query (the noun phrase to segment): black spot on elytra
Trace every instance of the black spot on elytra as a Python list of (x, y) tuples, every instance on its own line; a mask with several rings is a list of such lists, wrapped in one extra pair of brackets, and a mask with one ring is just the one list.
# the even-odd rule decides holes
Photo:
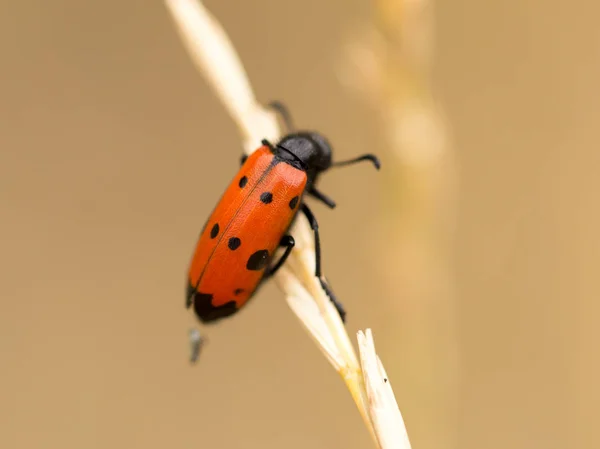
[(295, 196), (290, 200), (289, 205), (290, 209), (294, 210), (299, 201), (299, 196)]
[(205, 323), (213, 322), (218, 320), (232, 315), (238, 311), (235, 301), (230, 301), (225, 304), (221, 306), (217, 307), (212, 306), (208, 309), (204, 309), (200, 311), (196, 307), (196, 313), (201, 320)]
[(195, 313), (201, 321), (205, 323), (213, 321), (232, 315), (238, 310), (235, 301), (230, 301), (223, 305), (217, 307), (212, 304), (213, 295), (204, 293), (196, 292), (193, 300)]
[(273, 196), (271, 192), (263, 192), (260, 197), (261, 202), (265, 203), (263, 204), (268, 204), (272, 202), (273, 198)]
[(210, 234), (211, 239), (213, 239), (218, 235), (219, 231), (219, 227), (218, 223), (215, 223), (212, 228)]
[(248, 181), (248, 178), (245, 176), (244, 176), (240, 179), (239, 183), (239, 187), (242, 188), (244, 188), (246, 185)]
[(234, 290), (234, 295), (238, 295), (244, 292), (244, 289), (240, 288), (238, 288)]
[(241, 241), (240, 239), (236, 237), (231, 237), (228, 242), (228, 246), (230, 250), (236, 250), (241, 245)]
[(251, 255), (247, 262), (246, 269), (253, 271), (258, 271), (263, 269), (267, 265), (269, 254), (267, 250), (259, 250)]

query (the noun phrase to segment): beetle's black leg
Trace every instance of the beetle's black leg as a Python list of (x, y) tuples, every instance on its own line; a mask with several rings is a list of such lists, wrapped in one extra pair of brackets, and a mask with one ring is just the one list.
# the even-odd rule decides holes
[(314, 233), (315, 237), (315, 250), (316, 258), (315, 269), (315, 273), (316, 277), (321, 278), (321, 270), (320, 241), (318, 229), (318, 224), (312, 212), (305, 203), (302, 203), (301, 208), (303, 213), (306, 217)]
[(278, 101), (272, 101), (266, 105), (270, 108), (275, 110), (281, 117), (286, 126), (288, 132), (292, 132), (295, 128), (288, 109), (284, 104)]
[(346, 312), (343, 306), (337, 299), (333, 292), (330, 288), (325, 280), (321, 276), (319, 279), (321, 285), (323, 289), (334, 305), (341, 318), (342, 322), (345, 324)]
[(262, 145), (268, 146), (271, 151), (271, 152), (275, 153), (275, 148), (271, 142), (266, 139), (264, 139), (261, 141)]
[(314, 187), (311, 187), (308, 192), (309, 194), (326, 205), (330, 208), (333, 209), (336, 207), (336, 203), (330, 198), (318, 190)]
[(295, 240), (291, 235), (287, 235), (282, 237), (279, 245), (286, 248), (283, 254), (277, 263), (269, 268), (267, 272), (265, 273), (264, 278), (272, 277), (286, 261), (295, 245)]
[[(264, 145), (268, 146), (272, 153), (276, 152), (274, 147), (267, 139), (263, 139), (261, 142), (262, 145)], [(240, 159), (240, 165), (243, 165), (246, 161), (250, 155), (244, 154), (243, 153)]]
[(321, 272), (321, 258), (320, 241), (318, 229), (318, 224), (316, 218), (306, 204), (302, 203), (302, 211), (308, 220), (315, 237), (315, 254), (316, 258), (315, 265), (315, 275), (319, 280), (323, 289), (336, 308), (343, 322), (345, 322), (345, 311), (341, 303), (337, 299), (329, 287)]

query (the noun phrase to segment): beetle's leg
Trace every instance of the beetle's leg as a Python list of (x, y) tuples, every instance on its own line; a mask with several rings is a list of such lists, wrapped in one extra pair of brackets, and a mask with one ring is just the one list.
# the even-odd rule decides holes
[(301, 210), (308, 220), (315, 237), (315, 250), (316, 256), (315, 273), (316, 277), (321, 278), (321, 262), (320, 245), (320, 241), (318, 229), (318, 224), (315, 217), (311, 211), (305, 203), (302, 203)]
[[(267, 139), (263, 139), (261, 142), (262, 145), (268, 146), (272, 153), (273, 152), (274, 153), (275, 152), (275, 148)], [(241, 157), (240, 160), (240, 164), (243, 165), (246, 161), (248, 158), (250, 156), (244, 153)]]
[(271, 152), (275, 153), (276, 152), (275, 148), (271, 142), (266, 139), (262, 139), (261, 144), (267, 146), (271, 151)]
[(272, 101), (267, 104), (268, 107), (275, 110), (281, 117), (287, 129), (287, 132), (292, 132), (295, 128), (288, 109), (284, 104), (278, 101)]
[(319, 280), (323, 289), (336, 308), (343, 322), (345, 322), (346, 313), (341, 303), (337, 299), (329, 287), (321, 272), (321, 260), (320, 241), (317, 221), (313, 214), (306, 204), (302, 203), (302, 211), (308, 220), (315, 237), (315, 254), (316, 258), (315, 265), (315, 275)]
[(338, 300), (326, 281), (323, 277), (319, 277), (320, 284), (327, 295), (335, 307), (343, 323), (347, 322), (346, 321), (346, 312), (342, 303)]
[(308, 192), (309, 195), (320, 201), (326, 205), (330, 208), (333, 209), (336, 207), (336, 203), (330, 198), (318, 190), (314, 187), (311, 187)]
[(285, 251), (277, 263), (269, 268), (265, 273), (264, 278), (268, 278), (274, 275), (285, 262), (286, 261), (295, 245), (295, 240), (291, 235), (283, 236), (279, 244), (280, 246), (285, 247)]

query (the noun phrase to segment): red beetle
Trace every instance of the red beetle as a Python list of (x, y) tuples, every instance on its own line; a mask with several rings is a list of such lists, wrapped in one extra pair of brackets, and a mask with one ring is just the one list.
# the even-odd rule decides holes
[[(316, 275), (344, 320), (345, 314), (344, 309), (330, 290), (321, 274), (320, 245), (317, 221), (309, 208), (304, 202), (305, 193), (321, 201), (329, 207), (334, 209), (335, 203), (315, 188), (316, 181), (321, 173), (333, 167), (369, 160), (379, 169), (379, 160), (373, 155), (367, 154), (348, 161), (333, 163), (331, 147), (323, 136), (314, 132), (294, 132), (287, 135), (274, 145), (263, 139), (263, 145), (250, 155), (242, 157), (242, 166), (228, 187), (202, 230), (189, 268), (186, 301), (187, 308), (193, 305), (196, 315), (205, 324), (234, 314), (251, 298), (262, 281), (272, 276), (284, 263), (294, 246), (294, 238), (287, 233), (299, 210), (306, 216), (314, 233), (316, 258)], [(271, 258), (279, 246), (286, 249), (279, 260), (275, 262)], [(279, 109), (289, 126), (289, 117), (280, 104), (272, 104)]]

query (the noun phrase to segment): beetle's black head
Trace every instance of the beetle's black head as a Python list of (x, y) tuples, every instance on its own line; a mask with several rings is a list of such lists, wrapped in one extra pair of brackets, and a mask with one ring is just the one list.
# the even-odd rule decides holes
[(332, 152), (330, 144), (322, 135), (312, 132), (300, 132), (298, 133), (290, 134), (282, 138), (280, 142), (277, 144), (278, 154), (283, 160), (307, 172), (309, 179), (314, 180), (317, 174), (330, 168), (332, 163)]

